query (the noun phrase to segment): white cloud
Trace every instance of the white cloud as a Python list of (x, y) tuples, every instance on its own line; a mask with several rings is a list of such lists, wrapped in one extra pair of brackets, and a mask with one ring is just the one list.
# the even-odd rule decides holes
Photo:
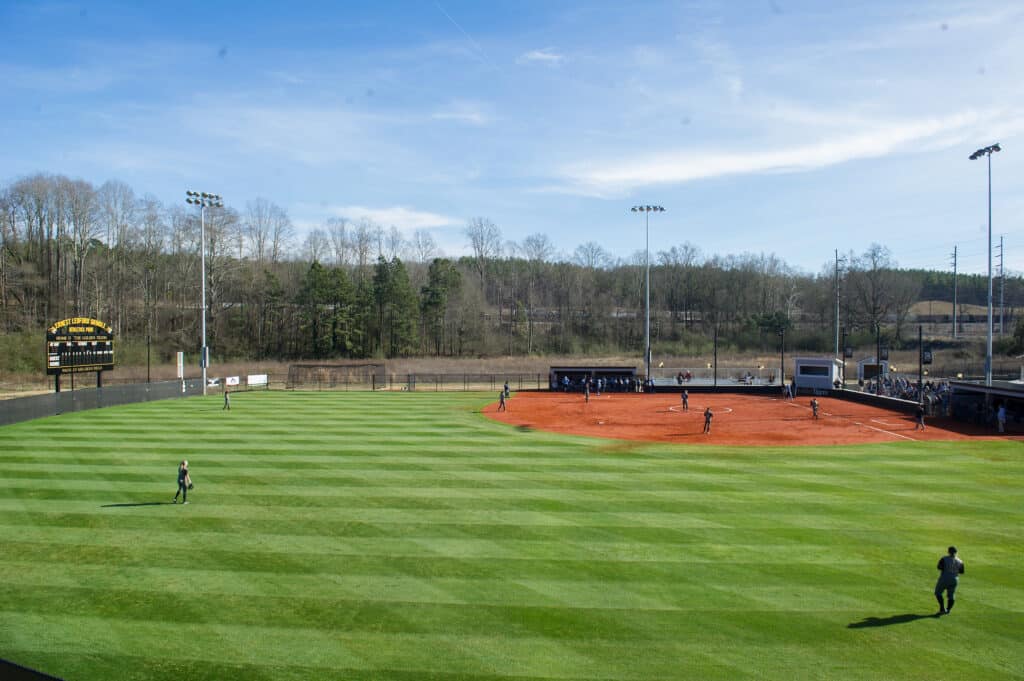
[(357, 205), (326, 206), (326, 213), (331, 217), (342, 217), (355, 221), (363, 219), (368, 219), (385, 227), (395, 226), (403, 232), (416, 230), (451, 226), (462, 223), (462, 220), (426, 211), (417, 210), (402, 206), (378, 207), (369, 207)]
[(990, 129), (1017, 130), (1024, 121), (1024, 117), (996, 112), (967, 111), (945, 117), (882, 123), (864, 127), (861, 131), (843, 136), (832, 136), (812, 142), (782, 148), (740, 151), (701, 149), (683, 149), (637, 157), (629, 161), (590, 161), (574, 163), (563, 170), (562, 176), (569, 184), (560, 188), (567, 193), (597, 196), (622, 195), (642, 186), (676, 184), (728, 175), (782, 172), (802, 172), (855, 160), (881, 157), (894, 153), (913, 151), (932, 151), (964, 143)]
[(519, 56), (516, 61), (521, 64), (530, 63), (539, 63), (549, 65), (559, 65), (564, 59), (564, 55), (558, 54), (551, 48), (545, 48), (541, 49), (533, 50), (524, 53)]
[(486, 125), (490, 122), (491, 117), (483, 111), (483, 107), (476, 103), (459, 101), (452, 103), (444, 109), (434, 112), (430, 117), (436, 120), (444, 120), (465, 123), (476, 126), (482, 126)]

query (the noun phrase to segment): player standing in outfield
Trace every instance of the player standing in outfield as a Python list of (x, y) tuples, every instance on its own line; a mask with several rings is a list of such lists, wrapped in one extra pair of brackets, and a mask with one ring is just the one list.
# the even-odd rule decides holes
[(229, 390), (225, 384), (224, 391), (224, 404), (222, 410), (230, 410), (230, 394)]
[[(956, 589), (958, 585), (959, 575), (964, 574), (964, 562), (957, 557), (957, 550), (955, 546), (949, 546), (947, 555), (940, 558), (937, 565), (940, 575), (936, 584), (934, 593), (939, 604), (938, 615), (949, 614), (955, 602), (954, 598)], [(943, 590), (947, 596), (945, 607), (943, 601)]]
[(922, 404), (918, 404), (915, 413), (915, 417), (916, 421), (915, 430), (925, 430), (925, 424), (924, 422), (925, 412), (924, 408)]
[(506, 399), (504, 390), (499, 392), (499, 405), (497, 411), (506, 411)]
[(173, 503), (177, 503), (178, 495), (182, 494), (183, 504), (187, 504), (187, 494), (191, 481), (189, 476), (188, 461), (183, 459), (179, 465), (177, 477), (178, 485), (178, 489), (173, 499)]
[(684, 389), (681, 397), (682, 407), (683, 411), (688, 411), (688, 391)]
[(812, 411), (812, 415), (814, 419), (819, 419), (819, 404), (816, 398), (811, 398), (810, 404)]
[(713, 413), (710, 407), (706, 407), (704, 414), (704, 428), (703, 432), (706, 434), (710, 434), (711, 429), (711, 425), (713, 417)]

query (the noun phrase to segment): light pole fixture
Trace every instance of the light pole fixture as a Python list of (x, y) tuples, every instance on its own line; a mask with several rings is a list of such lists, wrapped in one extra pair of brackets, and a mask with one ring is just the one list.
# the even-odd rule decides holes
[(200, 361), (202, 373), (202, 387), (203, 395), (207, 395), (207, 369), (209, 361), (206, 332), (206, 287), (205, 246), (205, 207), (223, 207), (222, 196), (205, 192), (199, 192), (188, 190), (186, 194), (186, 202), (200, 207), (201, 225), (201, 355)]
[(987, 157), (988, 163), (988, 249), (987, 253), (988, 273), (986, 352), (985, 367), (985, 386), (992, 386), (992, 355), (993, 297), (992, 262), (992, 203), (991, 180), (991, 153), (1001, 151), (1001, 146), (997, 143), (987, 147), (979, 149), (970, 155), (969, 160), (977, 160), (983, 156)]
[(649, 246), (649, 216), (651, 212), (664, 212), (665, 210), (662, 206), (654, 205), (638, 205), (631, 208), (631, 212), (642, 212), (645, 216), (645, 268), (646, 272), (645, 279), (645, 360), (645, 380), (651, 380), (650, 372), (651, 356), (650, 327), (650, 269)]

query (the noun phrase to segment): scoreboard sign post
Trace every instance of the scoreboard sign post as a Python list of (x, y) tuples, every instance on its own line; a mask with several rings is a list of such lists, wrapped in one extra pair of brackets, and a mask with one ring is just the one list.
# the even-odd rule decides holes
[(97, 388), (102, 387), (102, 371), (114, 369), (113, 336), (111, 327), (99, 320), (83, 317), (74, 317), (57, 322), (48, 328), (46, 336), (47, 374), (55, 376), (55, 391), (60, 393), (60, 379), (63, 374), (72, 374), (86, 372), (97, 372)]

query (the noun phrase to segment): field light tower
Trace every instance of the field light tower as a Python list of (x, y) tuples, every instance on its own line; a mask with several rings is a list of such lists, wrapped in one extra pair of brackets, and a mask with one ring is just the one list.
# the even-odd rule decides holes
[(651, 349), (650, 334), (650, 273), (649, 250), (649, 213), (654, 212), (664, 212), (665, 208), (655, 205), (640, 205), (631, 207), (631, 212), (642, 212), (645, 216), (645, 267), (646, 273), (645, 278), (646, 282), (645, 289), (645, 379), (650, 380)]
[(201, 223), (201, 356), (200, 360), (202, 373), (202, 387), (203, 395), (207, 395), (207, 370), (209, 356), (206, 339), (206, 279), (205, 256), (205, 208), (210, 207), (223, 208), (222, 196), (205, 192), (199, 192), (188, 190), (186, 194), (186, 203), (200, 207)]
[(988, 268), (987, 319), (986, 353), (985, 366), (985, 386), (992, 386), (992, 355), (993, 297), (992, 260), (992, 203), (991, 180), (991, 153), (1001, 151), (1000, 145), (996, 143), (987, 147), (979, 149), (970, 155), (969, 160), (976, 160), (984, 156), (988, 158), (988, 254), (987, 258)]

